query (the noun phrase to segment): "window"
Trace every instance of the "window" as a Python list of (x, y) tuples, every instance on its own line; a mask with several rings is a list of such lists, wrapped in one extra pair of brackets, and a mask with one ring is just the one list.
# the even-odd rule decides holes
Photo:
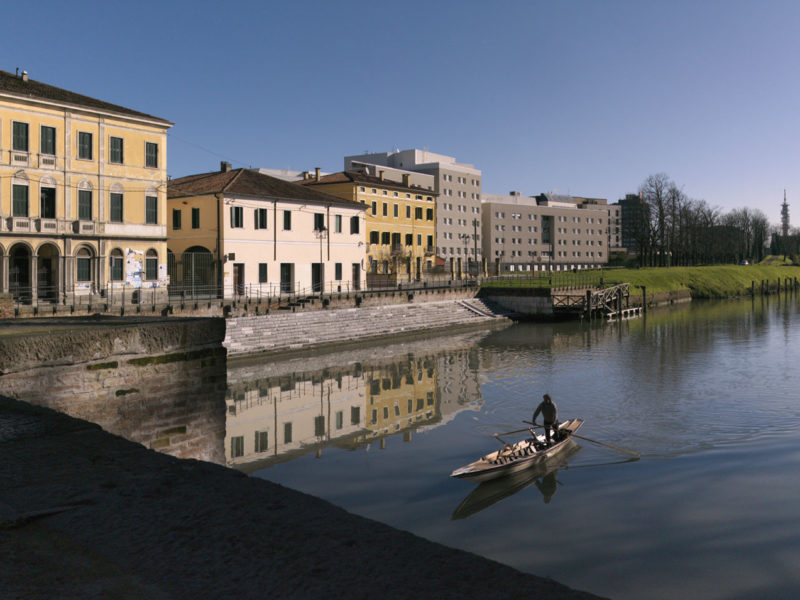
[(409, 234), (411, 233), (405, 235), (405, 245), (409, 246), (413, 245), (413, 234)]
[(119, 137), (110, 136), (109, 141), (109, 162), (114, 163), (122, 164), (124, 156), (123, 155), (123, 139)]
[(255, 452), (260, 453), (264, 452), (268, 450), (268, 431), (255, 431)]
[(423, 217), (423, 208), (421, 207), (415, 207), (415, 219), (421, 220)]
[[(267, 229), (268, 220), (268, 213), (266, 208), (258, 208), (254, 210), (254, 225), (255, 229)], [(199, 221), (199, 214), (198, 219)]]
[(124, 269), (123, 256), (121, 250), (115, 249), (111, 251), (110, 260), (110, 279), (113, 281), (123, 281)]
[(323, 436), (325, 433), (325, 420), (324, 416), (320, 415), (315, 417), (314, 420), (315, 436)]
[(428, 248), (432, 248), (433, 246), (433, 237), (432, 235), (428, 235), (427, 238), (427, 246)]
[(390, 232), (382, 232), (381, 235), (381, 244), (385, 245), (389, 245), (390, 243)]
[(284, 424), (284, 443), (291, 443), (292, 441), (292, 424), (293, 423), (289, 422)]
[(145, 167), (158, 168), (158, 143), (145, 142)]
[(173, 230), (181, 230), (181, 209), (172, 209), (172, 226)]
[(350, 218), (350, 233), (352, 234), (356, 234), (360, 233), (359, 217), (358, 216), (354, 216)]
[(259, 283), (266, 283), (268, 280), (268, 263), (259, 263), (259, 268), (258, 272), (259, 274)]
[(231, 228), (244, 228), (243, 219), (243, 207), (239, 206), (230, 206), (230, 224)]
[(383, 217), (388, 216), (388, 204), (384, 202), (383, 204), (382, 202), (382, 215), (385, 216)]
[(83, 132), (78, 132), (78, 158), (81, 159), (92, 160), (93, 156), (93, 137), (91, 133)]
[(434, 219), (433, 214), (433, 210), (432, 208), (428, 208), (427, 210), (426, 208), (426, 220), (429, 221), (433, 221)]
[(342, 231), (342, 216), (340, 215), (335, 215), (334, 229), (335, 233), (341, 233)]
[(324, 219), (324, 213), (316, 213), (312, 216), (314, 216), (314, 231), (321, 231), (325, 230)]
[(56, 192), (55, 188), (43, 187), (40, 190), (40, 217), (52, 219), (56, 218)]
[(77, 265), (77, 282), (87, 282), (91, 281), (91, 254), (88, 249), (84, 248), (78, 251), (76, 259)]
[(288, 210), (284, 210), (283, 213), (283, 230), (287, 231), (292, 229), (291, 228), (291, 212)]
[(146, 209), (145, 220), (146, 224), (158, 224), (158, 198), (155, 196), (146, 196)]
[(356, 406), (357, 407), (351, 407), (351, 425), (359, 425), (360, 423), (360, 407)]
[(373, 215), (377, 215), (377, 204), (374, 200), (371, 204), (372, 212)]
[(406, 218), (409, 219), (411, 218), (411, 207), (408, 205), (406, 205)]
[(200, 229), (200, 208), (191, 208), (192, 229)]
[(342, 277), (342, 263), (335, 263), (335, 280), (340, 281), (341, 281)]
[(92, 220), (92, 190), (79, 190), (78, 195), (78, 216), (79, 220)]
[(29, 149), (29, 144), (28, 135), (29, 127), (27, 123), (13, 122), (13, 137), (12, 146), (13, 150), (27, 152)]
[(235, 458), (240, 457), (244, 455), (244, 436), (235, 436), (231, 438), (231, 458)]
[(335, 424), (337, 430), (339, 430), (343, 428), (343, 411), (337, 411), (335, 414)]
[(43, 154), (56, 155), (56, 132), (55, 128), (47, 126), (41, 126), (40, 152)]
[(119, 193), (110, 193), (110, 222), (123, 222), (123, 194)]
[(145, 259), (145, 279), (149, 281), (153, 281), (158, 279), (158, 257), (157, 253), (153, 248), (147, 251)]
[(370, 241), (369, 239), (370, 244), (378, 244), (379, 242), (379, 232), (375, 231), (371, 231), (370, 234)]
[(13, 199), (12, 216), (19, 217), (27, 217), (29, 213), (28, 212), (29, 201), (28, 196), (28, 186), (15, 184), (13, 187)]
[(398, 218), (399, 214), (399, 206), (398, 204), (394, 204), (393, 207), (393, 214), (394, 218)]

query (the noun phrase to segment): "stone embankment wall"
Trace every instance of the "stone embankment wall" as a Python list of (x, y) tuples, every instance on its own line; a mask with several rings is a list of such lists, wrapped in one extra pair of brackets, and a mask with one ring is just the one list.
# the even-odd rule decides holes
[(276, 311), (266, 315), (227, 318), (227, 331), (224, 344), (231, 356), (261, 353), (283, 353), (381, 338), (417, 334), (471, 327), (502, 327), (511, 323), (507, 318), (493, 315), (484, 308), (477, 305), (471, 309), (466, 301), (447, 300), (439, 302), (431, 302), (364, 306), (353, 308), (296, 312), (286, 311)]
[(4, 323), (0, 333), (0, 389), (5, 395), (97, 423), (108, 431), (179, 457), (192, 457), (217, 462), (224, 462), (223, 442), (225, 431), (226, 352), (223, 346), (225, 323), (223, 319), (101, 319), (79, 320), (67, 319)]

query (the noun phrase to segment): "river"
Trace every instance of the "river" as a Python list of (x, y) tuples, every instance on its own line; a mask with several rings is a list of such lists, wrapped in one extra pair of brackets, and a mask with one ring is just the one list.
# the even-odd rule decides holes
[[(574, 587), (620, 600), (647, 598), (796, 598), (800, 592), (800, 477), (800, 420), (798, 350), (800, 346), (800, 317), (796, 297), (774, 297), (752, 301), (699, 302), (650, 312), (645, 317), (620, 323), (517, 324), (501, 331), (457, 335), (373, 346), (281, 362), (252, 360), (229, 362), (224, 454), (230, 466), (325, 499), (352, 512)], [(546, 391), (558, 405), (561, 418), (585, 418), (580, 435), (640, 453), (640, 459), (581, 439), (562, 461), (495, 485), (482, 486), (448, 477), (451, 471), (498, 447), (491, 433), (520, 428)]]

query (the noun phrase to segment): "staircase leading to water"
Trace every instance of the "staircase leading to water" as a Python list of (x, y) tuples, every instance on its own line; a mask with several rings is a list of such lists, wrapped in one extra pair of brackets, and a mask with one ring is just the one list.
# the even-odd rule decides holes
[(231, 356), (255, 353), (281, 352), (332, 344), (370, 339), (386, 336), (419, 333), (456, 327), (506, 322), (506, 318), (476, 299), (462, 301), (451, 301), (373, 306), (345, 309), (292, 312), (279, 311), (267, 315), (230, 318), (226, 320), (227, 328), (224, 344)]

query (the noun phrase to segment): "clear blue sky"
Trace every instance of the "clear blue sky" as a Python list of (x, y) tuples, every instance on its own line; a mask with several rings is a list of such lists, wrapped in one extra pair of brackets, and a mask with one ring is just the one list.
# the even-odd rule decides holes
[(794, 226), (800, 223), (800, 1), (585, 1), (207, 2), (42, 2), (30, 0), (3, 5), (2, 70), (27, 69), (31, 78), (171, 120), (167, 169), (173, 177), (217, 169), (221, 159), (240, 166), (338, 171), (346, 154), (418, 147), (453, 156), (482, 170), (484, 193), (556, 191), (615, 200), (637, 188), (647, 175), (664, 171), (690, 195), (726, 211), (747, 206), (761, 209), (777, 225), (785, 187)]

